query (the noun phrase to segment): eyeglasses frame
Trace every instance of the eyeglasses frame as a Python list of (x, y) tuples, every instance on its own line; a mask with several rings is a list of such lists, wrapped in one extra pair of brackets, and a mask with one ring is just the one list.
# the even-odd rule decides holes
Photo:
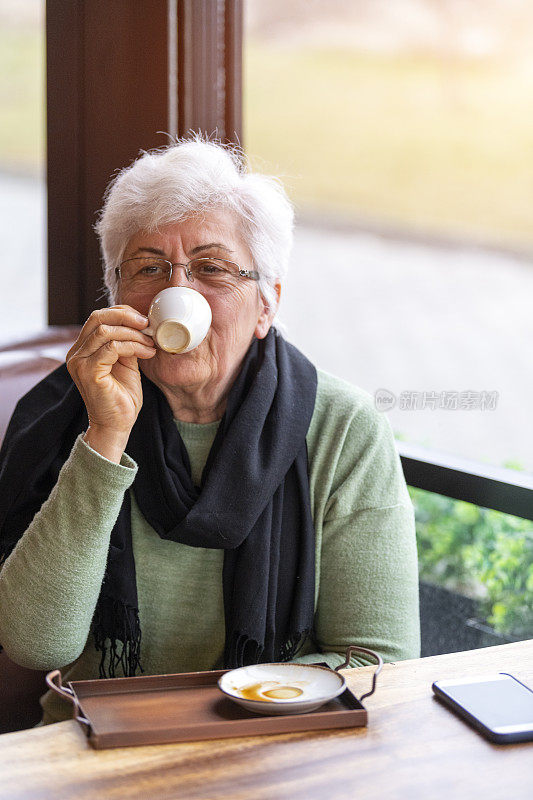
[[(154, 256), (153, 260), (161, 262), (170, 266), (170, 273), (168, 279), (168, 284), (171, 281), (174, 267), (177, 266), (184, 268), (187, 279), (190, 283), (194, 283), (194, 279), (191, 278), (191, 273), (189, 266), (192, 262), (203, 261), (220, 261), (237, 267), (239, 277), (246, 278), (256, 281), (260, 279), (259, 272), (240, 267), (237, 263), (229, 260), (218, 257), (197, 257), (190, 260), (185, 264), (178, 262), (171, 262), (168, 260)], [(119, 266), (115, 268), (115, 275), (118, 281), (122, 280), (121, 269), (123, 265), (131, 261), (139, 260), (143, 258), (150, 258), (142, 256), (135, 256), (122, 261)]]

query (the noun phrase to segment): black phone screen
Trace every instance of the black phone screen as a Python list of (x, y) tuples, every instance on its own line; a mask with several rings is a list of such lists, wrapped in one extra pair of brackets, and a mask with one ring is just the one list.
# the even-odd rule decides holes
[(501, 673), (484, 679), (480, 678), (458, 682), (446, 681), (438, 681), (434, 683), (435, 691), (443, 700), (450, 699), (491, 730), (503, 730), (517, 726), (521, 728), (533, 730), (533, 691), (508, 674)]

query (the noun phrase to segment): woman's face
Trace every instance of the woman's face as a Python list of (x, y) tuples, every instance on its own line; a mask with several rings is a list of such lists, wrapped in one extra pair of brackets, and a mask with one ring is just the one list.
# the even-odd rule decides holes
[[(190, 390), (206, 385), (232, 383), (237, 375), (243, 358), (254, 336), (261, 339), (268, 333), (275, 311), (268, 314), (258, 290), (257, 281), (242, 278), (231, 292), (205, 295), (212, 309), (212, 324), (205, 339), (195, 350), (181, 354), (170, 354), (159, 349), (152, 359), (138, 362), (142, 371), (159, 387), (182, 387)], [(153, 254), (155, 249), (168, 261), (185, 264), (195, 256), (208, 256), (226, 258), (244, 268), (253, 268), (251, 256), (238, 230), (235, 218), (229, 212), (215, 211), (202, 217), (162, 226), (157, 233), (138, 232), (129, 241), (122, 259)], [(118, 303), (129, 305), (146, 315), (155, 292), (150, 291), (146, 294), (132, 293), (119, 285)], [(169, 286), (184, 286), (198, 288), (188, 282), (184, 269), (174, 268)], [(279, 296), (280, 287), (277, 283), (276, 288)]]

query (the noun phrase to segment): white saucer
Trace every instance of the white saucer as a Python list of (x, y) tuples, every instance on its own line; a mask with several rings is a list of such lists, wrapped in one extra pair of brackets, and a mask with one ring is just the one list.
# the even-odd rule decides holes
[[(279, 715), (305, 713), (314, 710), (343, 692), (347, 686), (344, 677), (329, 668), (317, 666), (289, 663), (271, 663), (251, 665), (232, 670), (224, 674), (218, 681), (219, 688), (228, 697), (247, 709), (263, 715)], [(303, 693), (297, 697), (286, 699), (272, 699), (265, 696), (263, 692), (281, 686), (298, 687)], [(265, 698), (256, 700), (244, 698), (239, 691), (258, 684), (262, 685), (256, 691)]]

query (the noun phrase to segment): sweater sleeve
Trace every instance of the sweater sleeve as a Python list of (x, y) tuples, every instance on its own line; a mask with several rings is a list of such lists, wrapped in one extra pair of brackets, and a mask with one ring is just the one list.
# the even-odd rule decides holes
[(121, 507), (125, 491), (132, 485), (137, 469), (136, 465), (125, 453), (119, 465), (109, 461), (91, 449), (79, 435), (60, 473), (56, 485), (9, 557), (5, 562), (0, 573), (0, 641), (10, 659), (23, 666), (35, 669), (51, 669), (65, 666), (78, 658), (85, 646), (105, 571), (111, 532)]
[[(294, 660), (303, 663), (326, 661), (332, 668), (344, 663), (346, 649), (350, 644), (366, 647), (378, 652), (386, 662), (418, 657), (420, 651), (418, 609), (418, 583), (412, 506), (403, 505), (357, 511), (350, 516), (329, 520), (323, 533), (328, 546), (323, 547), (319, 600), (315, 616), (315, 636), (321, 653), (311, 653)], [(362, 653), (351, 656), (350, 666), (372, 664), (373, 660)]]
[[(309, 653), (293, 659), (300, 663), (327, 662), (331, 668), (343, 664), (348, 645), (358, 645), (377, 651), (386, 662), (418, 657), (420, 653), (417, 556), (414, 515), (389, 421), (364, 399), (350, 414), (339, 413), (337, 421), (329, 432), (330, 441), (334, 443), (323, 459), (322, 472), (329, 471), (322, 509), (315, 519), (321, 538), (318, 597), (316, 603), (314, 633), (318, 652)], [(373, 659), (362, 654), (351, 656), (350, 667), (374, 663)]]

